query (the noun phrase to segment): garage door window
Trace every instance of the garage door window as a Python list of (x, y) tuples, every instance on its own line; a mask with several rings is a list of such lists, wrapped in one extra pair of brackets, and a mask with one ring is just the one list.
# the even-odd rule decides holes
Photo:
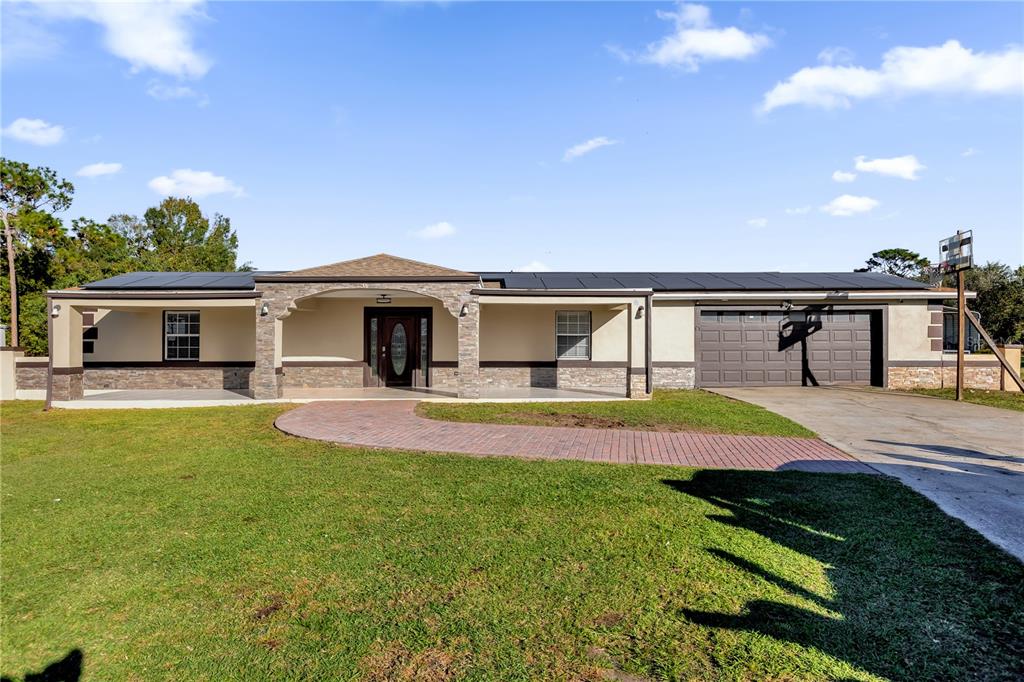
[(586, 360), (590, 358), (591, 336), (591, 315), (589, 311), (557, 311), (556, 316), (556, 350), (558, 359), (571, 359)]

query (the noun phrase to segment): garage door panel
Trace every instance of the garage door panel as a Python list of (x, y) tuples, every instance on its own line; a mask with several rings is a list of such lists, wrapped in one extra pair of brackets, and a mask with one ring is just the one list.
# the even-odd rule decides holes
[(871, 384), (871, 314), (864, 312), (827, 312), (819, 315), (820, 327), (801, 341), (802, 327), (789, 325), (786, 339), (787, 347), (780, 350), (780, 329), (789, 322), (789, 316), (777, 311), (763, 312), (758, 311), (712, 312), (703, 311), (700, 315), (700, 326), (698, 330), (701, 385), (799, 385), (804, 383), (804, 353), (811, 378), (819, 384)]

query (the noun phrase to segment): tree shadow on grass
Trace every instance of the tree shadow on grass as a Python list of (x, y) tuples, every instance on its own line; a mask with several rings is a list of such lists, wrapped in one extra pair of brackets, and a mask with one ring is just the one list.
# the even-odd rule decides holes
[[(707, 514), (710, 520), (757, 534), (777, 545), (820, 562), (834, 591), (826, 597), (801, 585), (800, 576), (781, 575), (762, 564), (771, 563), (773, 548), (762, 542), (739, 542), (729, 547), (709, 547), (707, 551), (736, 569), (758, 577), (790, 595), (813, 603), (830, 613), (764, 598), (748, 601), (738, 614), (680, 609), (687, 620), (707, 627), (753, 632), (818, 650), (870, 673), (892, 679), (1022, 679), (1024, 669), (1024, 566), (958, 521), (944, 515), (929, 501), (886, 477), (868, 476), (704, 470), (689, 480), (664, 480), (669, 487), (713, 505), (720, 513)], [(749, 557), (736, 554), (734, 546), (749, 548)], [(722, 592), (739, 589), (723, 583)]]
[[(47, 665), (43, 670), (35, 673), (26, 673), (23, 678), (24, 682), (78, 682), (81, 677), (84, 658), (83, 652), (79, 649), (73, 649), (64, 657)], [(3, 676), (0, 682), (14, 682), (14, 678)]]

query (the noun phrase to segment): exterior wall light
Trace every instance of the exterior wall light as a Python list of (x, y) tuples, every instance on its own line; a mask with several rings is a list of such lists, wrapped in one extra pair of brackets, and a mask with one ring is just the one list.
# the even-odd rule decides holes
[(781, 306), (784, 311), (788, 311), (792, 309), (793, 306), (792, 301), (786, 300), (782, 302)]
[(384, 295), (379, 295), (376, 299), (377, 304), (391, 304), (391, 296), (384, 294)]
[(270, 314), (270, 307), (269, 302), (264, 301), (261, 305), (260, 310), (260, 317), (264, 317)]
[(636, 318), (637, 319), (641, 319), (644, 317), (645, 311), (645, 306), (641, 305), (637, 307)]
[(54, 304), (51, 310), (51, 317), (56, 318), (59, 316), (61, 308), (60, 304)]
[(464, 317), (468, 316), (469, 312), (469, 308), (468, 303), (464, 303), (461, 307), (459, 315), (460, 317)]

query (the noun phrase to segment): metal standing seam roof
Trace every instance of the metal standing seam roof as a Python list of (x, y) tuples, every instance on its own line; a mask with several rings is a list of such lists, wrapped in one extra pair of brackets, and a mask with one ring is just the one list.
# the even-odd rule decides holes
[[(891, 290), (928, 290), (929, 284), (880, 273), (859, 273), (697, 272), (476, 272), (484, 282), (497, 282), (507, 289), (544, 290), (579, 290), (650, 289), (657, 292), (690, 291), (778, 291)], [(255, 271), (251, 272), (141, 272), (129, 273), (84, 285), (83, 289), (93, 291), (169, 290), (254, 290), (254, 276), (288, 274), (282, 271)]]

